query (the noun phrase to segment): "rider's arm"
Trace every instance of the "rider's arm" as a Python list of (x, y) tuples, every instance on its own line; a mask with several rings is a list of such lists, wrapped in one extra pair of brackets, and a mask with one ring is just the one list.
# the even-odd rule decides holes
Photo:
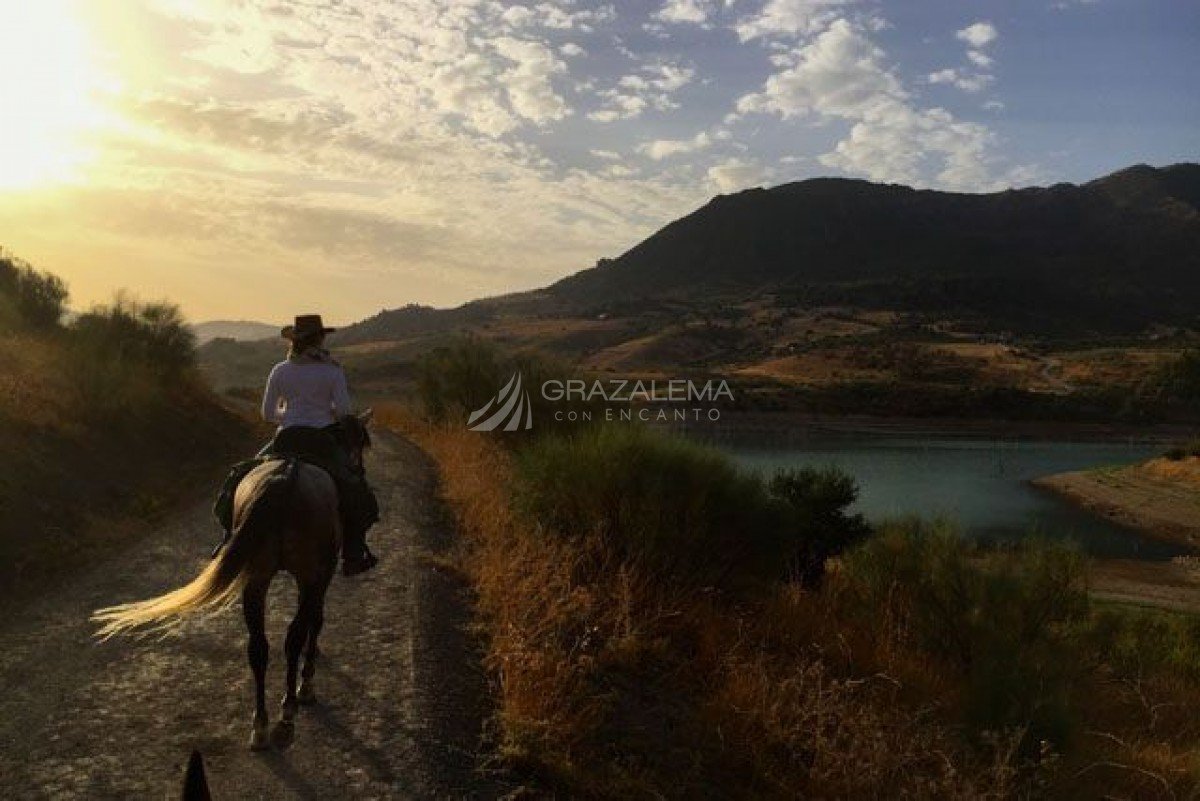
[(271, 423), (278, 422), (280, 394), (278, 384), (278, 365), (269, 374), (262, 401), (261, 413), (264, 420)]
[(349, 392), (346, 377), (344, 371), (338, 367), (334, 380), (332, 404), (335, 415), (339, 418), (343, 417), (352, 413), (352, 401)]

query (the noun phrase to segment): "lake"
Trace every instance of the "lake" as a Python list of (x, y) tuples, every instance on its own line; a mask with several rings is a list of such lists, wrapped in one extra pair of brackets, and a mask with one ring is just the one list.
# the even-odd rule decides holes
[(776, 435), (717, 434), (707, 440), (735, 456), (743, 464), (769, 474), (787, 467), (834, 465), (856, 477), (861, 494), (855, 508), (872, 521), (901, 516), (945, 517), (956, 522), (965, 535), (991, 539), (1014, 539), (1039, 531), (1050, 537), (1075, 539), (1087, 552), (1099, 556), (1163, 560), (1188, 551), (1182, 547), (1152, 540), (1086, 511), (1028, 483), (1030, 479), (1056, 473), (1135, 462), (1161, 452), (1161, 443), (1139, 441), (1089, 442), (972, 438), (931, 435), (843, 432), (798, 427)]

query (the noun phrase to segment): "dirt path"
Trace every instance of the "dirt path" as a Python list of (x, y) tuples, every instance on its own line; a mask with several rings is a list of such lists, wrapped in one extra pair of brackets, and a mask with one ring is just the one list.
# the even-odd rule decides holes
[[(302, 711), (291, 749), (252, 755), (246, 747), (251, 715), (252, 682), (245, 661), (245, 633), (238, 607), (186, 624), (181, 636), (162, 641), (93, 643), (88, 615), (95, 607), (149, 596), (185, 583), (202, 564), (216, 534), (205, 502), (183, 511), (155, 534), (22, 610), (6, 610), (0, 633), (0, 793), (2, 798), (177, 798), (182, 770), (192, 747), (204, 752), (214, 799), (496, 797), (506, 790), (497, 779), (478, 772), (487, 693), (478, 655), (464, 628), (469, 618), (460, 583), (422, 556), (448, 548), (453, 524), (435, 497), (435, 470), (422, 451), (402, 439), (384, 433), (370, 467), (384, 513), (371, 538), (384, 561), (374, 572), (351, 580), (336, 577), (330, 593), (317, 682), (318, 706)], [(268, 631), (272, 647), (268, 689), (273, 699), (282, 695), (283, 633), (295, 606), (291, 580), (281, 574), (272, 587)]]
[(1151, 562), (1136, 560), (1096, 560), (1092, 566), (1090, 578), (1092, 596), (1096, 599), (1196, 614), (1200, 612), (1200, 577), (1193, 566), (1176, 562)]

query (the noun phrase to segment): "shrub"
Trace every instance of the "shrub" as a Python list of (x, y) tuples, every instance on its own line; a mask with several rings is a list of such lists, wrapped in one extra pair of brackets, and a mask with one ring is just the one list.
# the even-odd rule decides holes
[[(417, 368), (417, 392), (425, 415), (434, 422), (461, 421), (466, 422), (470, 413), (483, 407), (496, 396), (515, 374), (519, 374), (534, 422), (533, 435), (573, 429), (576, 425), (556, 417), (556, 412), (579, 411), (589, 406), (586, 402), (552, 403), (543, 397), (540, 390), (543, 383), (550, 378), (565, 380), (577, 377), (573, 369), (532, 354), (509, 354), (478, 338), (467, 337), (435, 349), (421, 359)], [(505, 432), (515, 443), (526, 434), (523, 428), (513, 432)]]
[(1184, 352), (1174, 359), (1163, 364), (1139, 386), (1138, 396), (1170, 407), (1182, 407), (1186, 409), (1194, 409), (1200, 400), (1200, 349), (1192, 349)]
[(164, 401), (163, 387), (185, 379), (195, 365), (196, 357), (193, 335), (177, 307), (167, 303), (139, 304), (120, 294), (110, 307), (98, 307), (76, 319), (70, 327), (69, 355), (74, 386), (81, 407), (86, 413), (98, 418), (118, 414), (124, 409), (135, 408), (143, 409)]
[(798, 571), (809, 581), (820, 580), (824, 559), (867, 533), (860, 516), (847, 517), (843, 511), (856, 495), (852, 480), (834, 471), (799, 471), (782, 475), (769, 485), (756, 474), (743, 471), (721, 452), (635, 425), (593, 425), (573, 435), (550, 436), (533, 443), (518, 454), (518, 505), (539, 527), (567, 539), (598, 536), (610, 552), (684, 581), (716, 584), (750, 578), (778, 578)]
[(433, 421), (442, 422), (457, 414), (463, 414), (481, 406), (494, 396), (507, 380), (498, 350), (489, 344), (474, 338), (467, 338), (433, 350), (421, 359), (418, 366), (417, 381), (418, 394), (426, 415)]
[(0, 252), (0, 328), (44, 330), (57, 327), (64, 313), (64, 306), (68, 293), (65, 283), (55, 275), (38, 271), (26, 263)]
[(861, 612), (871, 616), (892, 640), (914, 646), (956, 667), (965, 680), (964, 716), (975, 730), (1025, 729), (1024, 748), (1028, 753), (1044, 739), (1060, 746), (1069, 738), (1074, 724), (1071, 693), (1081, 668), (1078, 635), (1089, 611), (1081, 556), (1069, 548), (1033, 540), (988, 553), (959, 538), (948, 526), (911, 521), (885, 527), (881, 535), (852, 552), (846, 560), (846, 575), (861, 593)]
[(95, 357), (125, 363), (132, 362), (146, 364), (165, 378), (174, 378), (196, 365), (195, 337), (185, 320), (178, 306), (165, 302), (141, 304), (119, 293), (111, 306), (98, 307), (76, 319), (70, 328), (79, 347)]
[(840, 470), (831, 467), (821, 470), (810, 468), (783, 471), (773, 477), (769, 485), (771, 494), (787, 502), (793, 514), (792, 526), (801, 534), (798, 539), (802, 543), (794, 557), (794, 574), (804, 586), (813, 587), (824, 577), (827, 560), (865, 539), (872, 531), (860, 514), (848, 515), (845, 511), (857, 500), (858, 488), (853, 478)]
[(1200, 618), (1157, 610), (1128, 607), (1105, 607), (1096, 611), (1089, 623), (1085, 634), (1092, 657), (1107, 666), (1117, 678), (1137, 683), (1152, 675), (1169, 674), (1194, 682), (1200, 681)]

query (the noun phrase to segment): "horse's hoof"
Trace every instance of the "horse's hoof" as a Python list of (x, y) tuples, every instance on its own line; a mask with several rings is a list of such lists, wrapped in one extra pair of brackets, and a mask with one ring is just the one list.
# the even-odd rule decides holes
[(256, 726), (253, 730), (249, 743), (250, 750), (255, 751), (262, 751), (270, 748), (271, 744), (265, 724), (262, 728)]
[(274, 746), (280, 749), (286, 749), (294, 742), (295, 736), (295, 726), (293, 722), (281, 720), (274, 726), (271, 735), (271, 741)]
[(281, 723), (286, 724), (290, 724), (294, 723), (297, 714), (298, 706), (298, 701), (294, 698), (290, 700), (285, 698), (281, 704)]
[(297, 692), (297, 702), (302, 705), (306, 706), (315, 704), (317, 700), (314, 689), (310, 680), (302, 682)]

